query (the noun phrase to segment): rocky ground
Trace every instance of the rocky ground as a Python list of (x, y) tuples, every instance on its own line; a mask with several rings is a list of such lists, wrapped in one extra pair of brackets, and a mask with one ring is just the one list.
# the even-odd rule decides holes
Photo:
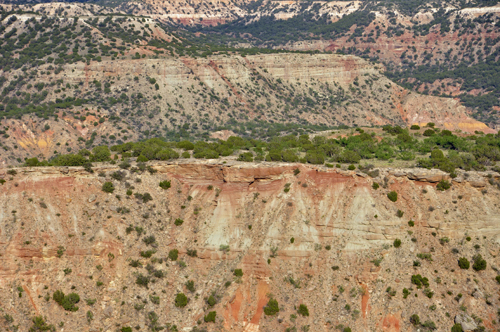
[[(371, 174), (298, 164), (220, 162), (216, 161), (196, 162), (181, 160), (175, 163), (156, 163), (142, 171), (134, 165), (126, 171), (105, 163), (94, 167), (94, 174), (79, 168), (14, 168), (1, 170), (0, 213), (0, 309), (4, 318), (0, 322), (3, 329), (25, 331), (31, 327), (33, 316), (42, 316), (59, 331), (116, 331), (128, 326), (144, 331), (166, 326), (168, 331), (328, 331), (348, 327), (355, 331), (412, 331), (411, 315), (420, 316), (414, 329), (448, 331), (456, 320), (469, 330), (482, 326), (496, 331), (499, 284), (495, 280), (499, 264), (499, 173), (460, 173), (451, 183), (451, 189), (441, 191), (436, 188), (437, 182), (448, 177), (444, 172), (415, 169), (379, 169)], [(52, 298), (56, 290), (79, 294), (78, 311), (67, 311)], [(263, 312), (270, 298), (278, 300), (279, 312), (269, 317)], [(486, 269), (477, 271), (472, 268), (473, 258), (478, 253), (486, 260)], [(428, 278), (428, 287), (412, 284), (412, 275)], [(185, 307), (175, 306), (175, 298), (181, 292), (189, 299)], [(461, 269), (457, 262), (461, 256), (471, 261), (469, 269)], [(113, 182), (114, 191), (108, 194), (102, 190), (104, 182)], [(215, 322), (204, 322), (210, 311), (216, 311)], [(308, 308), (308, 317), (298, 313), (301, 303)], [(394, 203), (387, 197), (392, 190), (398, 193)], [(162, 189), (158, 183), (170, 180), (170, 188)], [(396, 238), (402, 240), (399, 247), (394, 246)]]

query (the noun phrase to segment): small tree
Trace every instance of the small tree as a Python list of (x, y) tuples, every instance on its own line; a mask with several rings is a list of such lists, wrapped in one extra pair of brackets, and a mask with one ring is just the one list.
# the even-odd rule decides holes
[(170, 188), (171, 186), (171, 181), (167, 180), (166, 180), (159, 182), (159, 186), (163, 189), (165, 189), (165, 190)]
[(115, 188), (112, 182), (105, 182), (102, 187), (102, 191), (109, 193), (113, 193), (115, 189)]
[(207, 322), (214, 322), (215, 324), (216, 312), (217, 311), (211, 311), (210, 313), (205, 316), (204, 317), (204, 321)]
[(182, 308), (186, 306), (188, 303), (188, 299), (185, 294), (181, 293), (179, 293), (176, 295), (175, 302), (175, 306), (178, 307)]
[(274, 315), (280, 311), (279, 308), (279, 306), (277, 300), (271, 298), (268, 302), (266, 306), (264, 308), (264, 313), (267, 315)]
[(448, 181), (444, 180), (442, 180), (437, 184), (436, 188), (441, 191), (444, 191), (450, 189), (451, 185)]
[(387, 196), (392, 202), (396, 202), (398, 198), (398, 194), (394, 191), (392, 191), (388, 193)]
[(469, 269), (470, 265), (470, 262), (466, 259), (468, 258), (462, 257), (460, 259), (459, 257), (458, 264), (461, 269)]
[(178, 251), (177, 249), (174, 249), (170, 250), (168, 255), (169, 259), (173, 260), (171, 261), (176, 261), (178, 258)]
[(415, 326), (419, 325), (420, 323), (420, 319), (418, 315), (417, 314), (413, 314), (410, 318), (410, 323)]
[(214, 296), (212, 295), (211, 294), (207, 301), (208, 305), (211, 307), (213, 307), (217, 302)]
[(485, 270), (487, 266), (487, 262), (484, 260), (480, 254), (478, 254), (473, 257), (474, 262), (473, 267), (473, 269), (476, 271)]
[(304, 304), (300, 304), (300, 305), (297, 311), (298, 311), (299, 314), (303, 316), (309, 316), (309, 312), (307, 306)]

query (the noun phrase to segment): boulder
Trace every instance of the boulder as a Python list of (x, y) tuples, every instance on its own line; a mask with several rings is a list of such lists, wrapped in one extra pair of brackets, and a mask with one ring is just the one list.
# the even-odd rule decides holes
[(90, 203), (94, 202), (96, 200), (97, 196), (94, 194), (93, 194), (89, 196), (88, 201)]
[(466, 331), (473, 330), (477, 328), (477, 324), (475, 322), (473, 318), (468, 315), (464, 313), (463, 314), (459, 314), (455, 316), (455, 324), (459, 324), (461, 325), (463, 330)]
[(442, 171), (433, 169), (431, 170), (412, 170), (407, 173), (407, 175), (408, 179), (417, 181), (430, 182), (438, 182), (442, 180), (445, 180), (449, 179), (449, 175)]

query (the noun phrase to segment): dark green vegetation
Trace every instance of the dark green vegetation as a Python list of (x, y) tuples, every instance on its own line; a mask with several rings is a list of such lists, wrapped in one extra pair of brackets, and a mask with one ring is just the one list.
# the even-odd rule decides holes
[(80, 299), (79, 295), (75, 293), (71, 293), (67, 295), (65, 295), (62, 291), (58, 290), (56, 291), (55, 291), (53, 295), (53, 299), (67, 311), (76, 311), (80, 308), (79, 307), (74, 305), (80, 301)]
[(264, 313), (271, 316), (276, 314), (280, 312), (278, 303), (276, 299), (270, 298), (266, 306), (264, 308)]
[[(374, 134), (369, 134), (358, 128), (358, 134), (336, 139), (328, 139), (323, 136), (315, 136), (312, 140), (308, 135), (273, 137), (268, 142), (231, 136), (227, 141), (220, 140), (215, 142), (195, 141), (168, 142), (157, 138), (137, 143), (126, 143), (113, 146), (109, 149), (105, 147), (95, 147), (93, 151), (83, 150), (77, 154), (61, 155), (48, 162), (40, 162), (35, 158), (26, 160), (26, 166), (43, 166), (47, 165), (68, 166), (84, 165), (92, 161), (110, 161), (111, 152), (119, 154), (124, 159), (136, 156), (140, 161), (177, 159), (180, 155), (177, 151), (188, 152), (187, 157), (214, 159), (241, 153), (239, 160), (245, 161), (298, 162), (316, 164), (336, 162), (349, 164), (376, 160), (389, 163), (394, 160), (411, 161), (415, 160), (416, 166), (428, 168), (438, 168), (454, 176), (457, 168), (465, 170), (485, 170), (500, 160), (500, 136), (491, 134), (475, 136), (459, 137), (446, 130), (440, 131), (436, 130), (432, 136), (423, 139), (399, 127), (384, 126), (384, 130), (388, 133), (382, 140), (378, 141), (374, 138)], [(373, 166), (367, 165), (358, 167), (362, 171), (372, 176), (378, 176), (370, 170)], [(439, 190), (447, 190), (452, 185), (447, 181), (441, 181), (438, 185)], [(140, 162), (134, 171), (155, 171)], [(398, 198), (396, 192), (390, 192), (387, 197), (395, 203)], [(104, 183), (103, 190), (112, 193), (112, 185)], [(169, 181), (165, 180), (159, 186), (168, 190)]]

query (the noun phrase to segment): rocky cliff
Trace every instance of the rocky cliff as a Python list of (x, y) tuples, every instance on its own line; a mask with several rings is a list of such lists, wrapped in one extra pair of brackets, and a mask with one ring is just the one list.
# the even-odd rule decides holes
[[(409, 331), (412, 327), (411, 315), (420, 316), (419, 324), (446, 331), (457, 321), (468, 327), (482, 325), (495, 328), (498, 285), (494, 278), (499, 265), (500, 201), (497, 173), (460, 173), (448, 190), (438, 191), (435, 184), (447, 175), (438, 171), (380, 169), (370, 177), (362, 173), (293, 164), (245, 164), (208, 162), (154, 163), (148, 172), (119, 169), (111, 165), (99, 165), (90, 174), (80, 168), (22, 168), (1, 170), (2, 186), (0, 205), (0, 301), (3, 313), (9, 317), (0, 324), (27, 331), (34, 316), (44, 316), (47, 322), (65, 330), (82, 331), (112, 331), (128, 326), (142, 330), (162, 326), (171, 331), (265, 331), (299, 328), (325, 332), (341, 325), (356, 331)], [(56, 290), (79, 294), (78, 311), (66, 311), (52, 299)], [(480, 253), (487, 263), (486, 270), (460, 269), (457, 263), (459, 257), (470, 259)], [(262, 311), (271, 297), (279, 302), (279, 313), (270, 317)], [(412, 284), (412, 274), (428, 279), (428, 288)], [(189, 301), (185, 307), (174, 305), (178, 293), (186, 294)], [(104, 182), (113, 182), (114, 192), (105, 194), (102, 189)], [(215, 323), (204, 321), (210, 310), (216, 312)], [(296, 311), (302, 303), (309, 309), (305, 317)], [(161, 189), (158, 183), (169, 180), (171, 188)], [(386, 194), (397, 191), (397, 200), (393, 203)], [(395, 239), (401, 239), (400, 247), (392, 247)], [(373, 190), (374, 181), (382, 186)]]

